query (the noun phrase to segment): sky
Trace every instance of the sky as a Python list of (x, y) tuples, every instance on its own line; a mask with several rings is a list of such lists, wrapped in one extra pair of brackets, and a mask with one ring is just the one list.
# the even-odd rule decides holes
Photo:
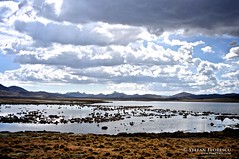
[(0, 83), (6, 86), (17, 85), (31, 91), (43, 91), (64, 93), (69, 92), (103, 93), (107, 94), (115, 91), (130, 94), (148, 94), (171, 95), (184, 91), (196, 94), (229, 93), (239, 93), (239, 1), (234, 0), (118, 0), (0, 0)]

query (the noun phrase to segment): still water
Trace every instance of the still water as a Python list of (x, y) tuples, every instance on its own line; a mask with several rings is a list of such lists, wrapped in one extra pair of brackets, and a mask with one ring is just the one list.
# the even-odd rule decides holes
[(211, 102), (175, 102), (153, 101), (112, 101), (108, 103), (101, 103), (101, 105), (106, 105), (111, 106), (109, 105), (122, 106), (152, 106), (155, 108), (169, 109), (174, 110), (172, 109), (179, 110), (184, 110), (198, 112), (209, 111), (217, 113), (234, 113), (239, 114), (239, 103), (231, 103)]
[[(53, 131), (66, 132), (83, 133), (106, 134), (117, 134), (121, 132), (133, 133), (138, 132), (152, 132), (156, 133), (163, 132), (173, 132), (177, 131), (192, 132), (201, 132), (220, 131), (228, 127), (233, 127), (237, 124), (239, 124), (238, 118), (226, 118), (222, 120), (217, 119), (223, 112), (237, 117), (239, 113), (239, 103), (218, 103), (192, 102), (159, 102), (151, 101), (153, 102), (135, 101), (113, 101), (109, 103), (105, 103), (81, 106), (75, 105), (72, 106), (66, 105), (0, 105), (0, 116), (4, 117), (10, 114), (14, 115), (20, 118), (24, 113), (26, 114), (33, 111), (38, 111), (45, 120), (49, 120), (49, 115), (56, 115), (60, 118), (50, 119), (55, 123), (57, 120), (57, 124), (50, 123), (48, 124), (40, 124), (38, 119), (32, 123), (0, 123), (0, 131), (9, 131), (13, 132), (18, 131)], [(73, 122), (69, 122), (70, 119), (81, 118), (79, 119), (86, 118), (98, 115), (105, 118), (112, 118), (119, 113), (123, 119), (118, 120), (111, 120), (99, 122), (79, 122), (81, 123)], [(58, 122), (62, 119), (69, 121), (66, 124)], [(104, 106), (110, 109), (99, 109), (100, 106)], [(107, 126), (107, 130), (102, 130), (102, 126)], [(122, 107), (129, 108), (127, 109), (122, 109)], [(202, 112), (211, 112), (206, 114)], [(151, 107), (144, 107), (149, 106)]]

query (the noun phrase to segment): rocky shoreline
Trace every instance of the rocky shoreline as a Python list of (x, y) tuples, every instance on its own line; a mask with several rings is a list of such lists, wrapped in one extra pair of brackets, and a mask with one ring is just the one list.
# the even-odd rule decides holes
[(121, 133), (117, 135), (107, 135), (85, 134), (63, 133), (42, 131), (34, 132), (30, 131), (22, 132), (0, 132), (0, 158), (49, 158), (82, 158), (86, 159), (105, 158), (113, 158), (117, 159), (132, 158), (140, 159), (149, 158), (222, 158), (237, 158), (239, 153), (239, 129), (226, 129), (220, 132), (200, 133), (185, 133), (181, 132), (169, 133), (137, 133), (131, 134), (125, 133)]

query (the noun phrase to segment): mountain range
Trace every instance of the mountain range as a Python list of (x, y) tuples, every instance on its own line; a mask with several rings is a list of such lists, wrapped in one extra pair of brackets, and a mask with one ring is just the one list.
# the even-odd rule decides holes
[(23, 88), (17, 86), (13, 86), (7, 87), (1, 84), (0, 85), (0, 98), (86, 98), (107, 99), (128, 100), (155, 100), (164, 101), (185, 100), (206, 100), (206, 101), (210, 99), (212, 101), (238, 101), (239, 103), (239, 94), (234, 93), (226, 94), (204, 94), (198, 95), (186, 92), (182, 92), (171, 96), (164, 96), (152, 94), (148, 94), (140, 95), (139, 94), (129, 95), (122, 93), (116, 92), (116, 91), (110, 94), (91, 94), (76, 92), (69, 92), (64, 94), (56, 93), (52, 93), (40, 91), (38, 92), (29, 91)]
[(35, 92), (29, 91), (23, 88), (17, 86), (13, 86), (7, 87), (1, 84), (0, 85), (0, 98), (7, 98), (11, 97), (18, 98), (61, 98), (66, 97), (62, 94), (56, 93), (50, 93), (41, 91), (37, 92)]

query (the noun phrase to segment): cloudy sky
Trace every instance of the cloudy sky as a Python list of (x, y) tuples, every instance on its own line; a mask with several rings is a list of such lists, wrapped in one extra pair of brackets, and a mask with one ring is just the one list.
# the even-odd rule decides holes
[(111, 93), (115, 91), (131, 94), (143, 94), (150, 93), (164, 95), (169, 95), (185, 91), (197, 94), (206, 93), (239, 93), (239, 1), (235, 0), (128, 0), (0, 0), (0, 83), (8, 86), (17, 85), (32, 91), (40, 91), (59, 92), (63, 93), (76, 91), (90, 93)]

